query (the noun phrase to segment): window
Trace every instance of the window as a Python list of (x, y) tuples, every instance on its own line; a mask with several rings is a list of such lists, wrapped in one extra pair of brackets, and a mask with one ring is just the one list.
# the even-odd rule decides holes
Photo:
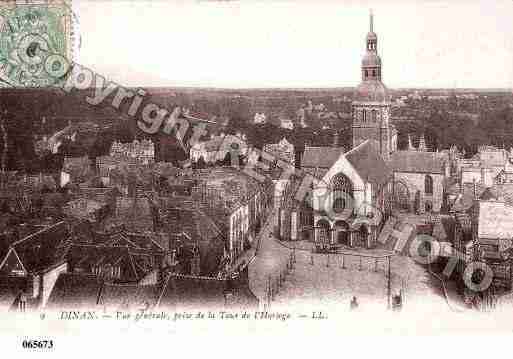
[(376, 77), (376, 71), (374, 68), (372, 71), (372, 76), (375, 77)]
[(431, 176), (430, 175), (426, 175), (425, 180), (425, 193), (428, 194), (433, 194), (433, 180)]
[(333, 211), (338, 214), (338, 213), (342, 213), (346, 207), (346, 202), (344, 198), (336, 197), (333, 203)]
[(362, 110), (362, 121), (365, 122), (366, 122), (367, 118), (366, 119), (367, 112), (366, 110)]

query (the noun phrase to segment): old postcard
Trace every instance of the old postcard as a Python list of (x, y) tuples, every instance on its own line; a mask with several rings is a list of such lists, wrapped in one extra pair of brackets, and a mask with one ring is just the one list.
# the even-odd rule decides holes
[[(394, 347), (406, 345), (419, 352), (418, 337), (405, 345), (384, 340), (343, 342), (347, 335), (360, 336), (510, 333), (513, 329), (513, 1), (439, 1), (181, 1), (3, 0), (0, 5), (0, 342), (8, 353), (24, 354), (50, 352), (61, 356), (83, 344), (114, 356), (121, 348), (134, 355), (129, 343), (163, 353), (168, 342), (174, 355), (183, 355), (218, 354), (253, 355), (267, 348), (260, 335), (281, 346), (285, 337), (295, 337), (284, 355), (340, 355), (331, 345), (343, 345), (346, 355), (364, 356), (359, 349), (378, 350), (373, 355), (396, 355)], [(469, 339), (445, 343), (457, 355), (480, 356)], [(298, 351), (303, 342), (311, 351)]]

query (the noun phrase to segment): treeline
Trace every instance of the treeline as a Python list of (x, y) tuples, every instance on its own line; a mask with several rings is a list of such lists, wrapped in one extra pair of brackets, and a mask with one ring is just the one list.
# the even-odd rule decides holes
[(439, 149), (440, 150), (449, 148), (453, 145), (457, 145), (460, 150), (463, 149), (468, 156), (475, 154), (479, 146), (484, 145), (492, 145), (501, 148), (508, 148), (513, 147), (513, 110), (508, 104), (500, 108), (482, 111), (476, 120), (468, 117), (434, 109), (429, 115), (415, 122), (401, 123), (397, 125), (399, 133), (399, 148), (403, 149), (407, 147), (407, 143), (408, 133), (412, 138), (414, 146), (418, 146), (418, 139), (420, 135), (424, 133), (427, 146), (433, 150)]

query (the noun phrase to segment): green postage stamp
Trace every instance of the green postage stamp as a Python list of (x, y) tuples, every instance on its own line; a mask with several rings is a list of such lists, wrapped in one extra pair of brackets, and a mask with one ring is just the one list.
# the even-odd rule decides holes
[(27, 2), (8, 1), (0, 3), (0, 77), (1, 87), (42, 87), (53, 86), (68, 73), (75, 56), (76, 22), (69, 1), (49, 1)]

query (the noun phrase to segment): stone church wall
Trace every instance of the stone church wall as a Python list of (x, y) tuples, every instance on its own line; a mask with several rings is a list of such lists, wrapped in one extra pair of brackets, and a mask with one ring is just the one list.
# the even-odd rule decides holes
[(412, 208), (415, 208), (415, 197), (418, 190), (420, 194), (420, 200), (419, 213), (425, 213), (426, 206), (426, 202), (431, 203), (433, 212), (439, 212), (442, 206), (443, 200), (443, 175), (439, 174), (430, 174), (433, 180), (433, 194), (429, 195), (425, 193), (425, 180), (426, 174), (422, 173), (394, 172), (394, 182), (403, 182), (408, 188), (410, 201), (412, 204)]

